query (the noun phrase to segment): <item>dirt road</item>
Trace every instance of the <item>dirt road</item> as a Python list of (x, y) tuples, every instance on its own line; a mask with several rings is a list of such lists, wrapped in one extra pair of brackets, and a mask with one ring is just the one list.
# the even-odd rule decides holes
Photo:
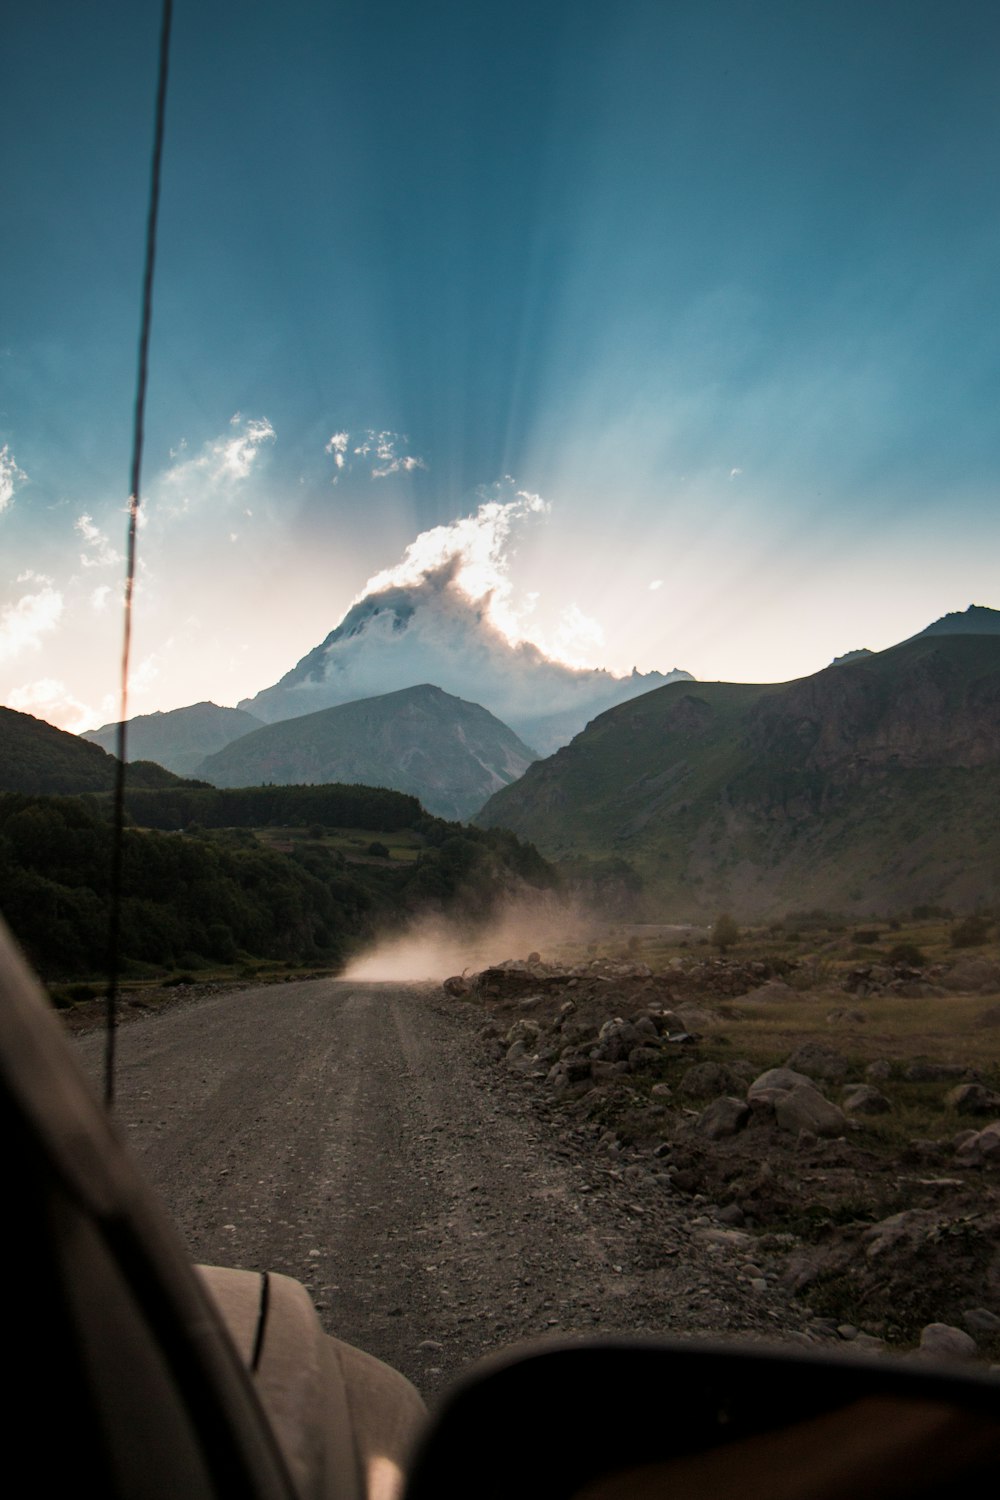
[[(534, 1111), (523, 1087), (477, 1057), (476, 1038), (482, 1016), (470, 1004), (448, 1001), (436, 987), (315, 981), (249, 989), (187, 1004), (121, 1028), (117, 1117), (145, 1171), (162, 1194), (195, 1261), (286, 1272), (308, 1285), (327, 1328), (404, 1370), (429, 1399), (479, 1354), (538, 1335), (578, 1332), (793, 1331), (800, 1319), (750, 1259), (745, 1239), (700, 1220), (697, 1205), (642, 1194), (626, 1175), (603, 1167)], [(77, 1042), (86, 1066), (98, 1074), (102, 1038), (92, 1034)]]

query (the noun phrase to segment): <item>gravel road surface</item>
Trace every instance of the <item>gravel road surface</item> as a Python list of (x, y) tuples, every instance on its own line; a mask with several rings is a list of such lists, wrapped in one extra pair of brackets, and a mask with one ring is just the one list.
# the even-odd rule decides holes
[[(600, 1162), (539, 1108), (529, 1088), (485, 1060), (476, 1044), (483, 1013), (469, 1003), (447, 1000), (438, 987), (323, 980), (252, 988), (184, 1004), (123, 1026), (119, 1035), (118, 1120), (143, 1168), (165, 1200), (195, 1261), (285, 1272), (307, 1284), (328, 1330), (368, 1350), (405, 1372), (429, 1400), (477, 1356), (527, 1338), (550, 1334), (639, 1331), (793, 1334), (801, 1323), (743, 1237), (721, 1229), (689, 1203), (648, 1188)], [(86, 1067), (98, 1077), (103, 1038), (95, 1033), (76, 1041)]]

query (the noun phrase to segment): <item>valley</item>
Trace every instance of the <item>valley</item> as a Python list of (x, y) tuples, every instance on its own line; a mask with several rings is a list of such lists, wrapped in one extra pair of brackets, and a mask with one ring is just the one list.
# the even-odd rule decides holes
[[(1000, 948), (942, 948), (947, 928), (931, 919), (921, 929), (940, 954), (922, 965), (857, 955), (857, 942), (823, 930), (782, 953), (745, 933), (732, 957), (718, 958), (675, 930), (668, 958), (650, 938), (646, 955), (514, 959), (440, 985), (320, 979), (178, 997), (166, 1011), (140, 1013), (120, 1031), (119, 1121), (197, 1260), (285, 1272), (306, 1282), (327, 1328), (400, 1367), (432, 1401), (476, 1357), (519, 1341), (558, 1334), (639, 1333), (721, 1336), (876, 1354), (913, 1349), (988, 1362), (1000, 1353), (1000, 1126)], [(96, 1078), (102, 1041), (95, 1031), (75, 1043)]]

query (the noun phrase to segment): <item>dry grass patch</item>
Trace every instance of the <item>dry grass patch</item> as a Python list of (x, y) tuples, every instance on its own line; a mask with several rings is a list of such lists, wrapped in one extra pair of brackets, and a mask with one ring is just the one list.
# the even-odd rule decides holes
[[(723, 1008), (724, 1015), (738, 1022), (732, 1029), (732, 1043), (750, 1058), (787, 1055), (805, 1041), (817, 1041), (842, 1053), (862, 1067), (881, 1059), (896, 1064), (918, 1060), (963, 1065), (981, 1070), (984, 1074), (1000, 1071), (1000, 1024), (989, 1024), (990, 1016), (1000, 1005), (1000, 995), (904, 998), (893, 996), (859, 1000), (841, 991), (829, 991), (785, 1000), (760, 1002), (741, 1000)], [(827, 1018), (834, 1012), (858, 1012), (866, 1018), (863, 1022)]]

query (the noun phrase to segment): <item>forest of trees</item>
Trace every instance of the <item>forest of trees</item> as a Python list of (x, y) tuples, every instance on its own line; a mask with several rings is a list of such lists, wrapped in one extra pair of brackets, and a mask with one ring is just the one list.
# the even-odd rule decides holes
[[(502, 829), (485, 832), (429, 817), (412, 797), (364, 787), (279, 787), (232, 791), (170, 790), (128, 795), (130, 816), (145, 826), (127, 829), (124, 850), (125, 893), (121, 943), (125, 971), (137, 974), (259, 959), (338, 965), (364, 940), (398, 927), (420, 910), (431, 909), (475, 921), (486, 918), (504, 896), (524, 886), (547, 887), (555, 875), (534, 848)], [(51, 797), (0, 793), (0, 909), (31, 962), (45, 979), (99, 975), (106, 969), (112, 838), (107, 797)], [(269, 849), (245, 829), (270, 824), (274, 826), (353, 826), (388, 832), (408, 827), (420, 836), (422, 846), (415, 860), (347, 864), (338, 849), (305, 838), (290, 854)]]

